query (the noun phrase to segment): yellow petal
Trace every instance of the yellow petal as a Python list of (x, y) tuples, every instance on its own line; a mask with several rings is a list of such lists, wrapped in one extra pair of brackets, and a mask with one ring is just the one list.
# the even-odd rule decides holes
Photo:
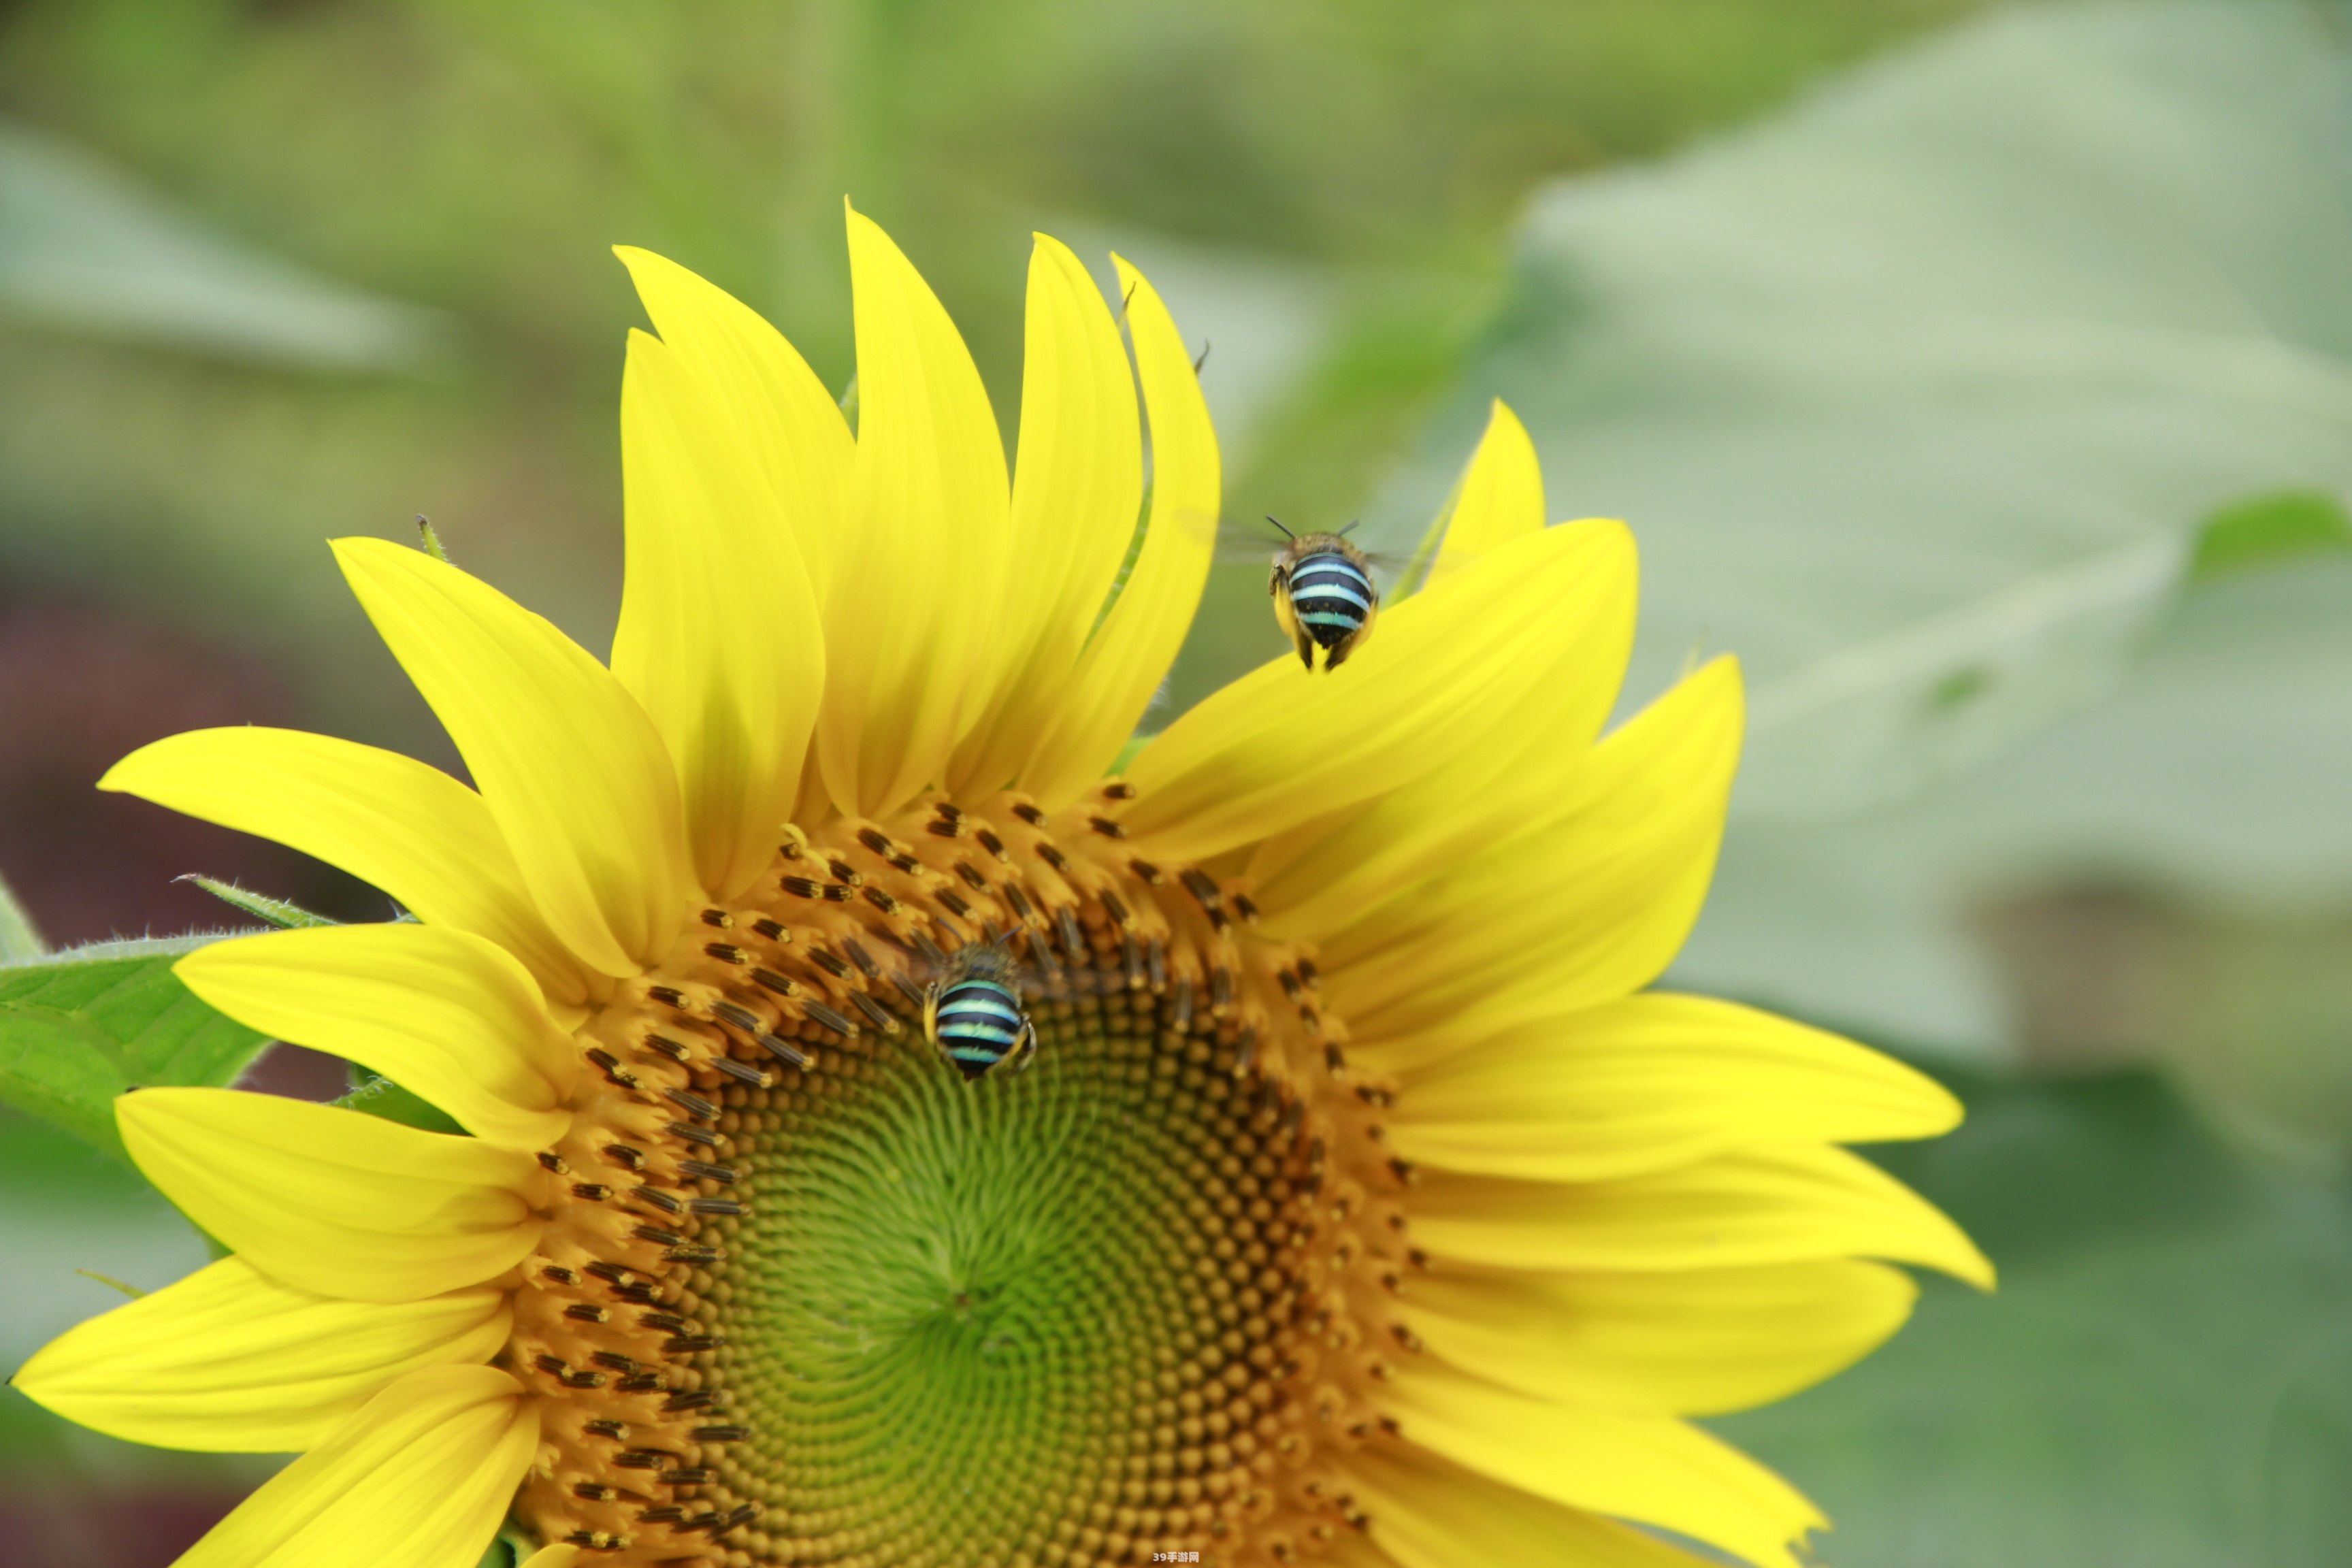
[(375, 539), (346, 539), (334, 546), (346, 575), (374, 625), (454, 739), (549, 925), (586, 963), (610, 975), (633, 974), (665, 953), (693, 897), (676, 779), (660, 737), (635, 700), (610, 673), (551, 624), (478, 581), (420, 552)]
[(1422, 1171), (1409, 1206), (1413, 1237), (1432, 1253), (1474, 1264), (1530, 1269), (1618, 1269), (1645, 1271), (1743, 1267), (1843, 1257), (1864, 1257), (1926, 1265), (1989, 1289), (1992, 1268), (1949, 1218), (1872, 1164), (1839, 1148), (1797, 1145), (1740, 1152), (1676, 1169), (1604, 1182), (1548, 1183)]
[(1582, 595), (1516, 653), (1530, 679), (1514, 700), (1484, 689), (1467, 707), (1485, 727), (1459, 737), (1454, 753), (1410, 784), (1342, 811), (1319, 816), (1256, 846), (1247, 871), (1268, 936), (1320, 941), (1351, 923), (1391, 895), (1474, 859), (1498, 840), (1517, 835), (1533, 816), (1555, 812), (1590, 761), (1592, 740), (1614, 706), (1633, 642), (1637, 596), (1636, 564), (1630, 536), (1612, 524), (1593, 536), (1614, 546), (1589, 563)]
[(1519, 1564), (1558, 1564), (1564, 1568), (1695, 1568), (1692, 1556), (1616, 1521), (1558, 1504), (1439, 1457), (1389, 1439), (1376, 1439), (1348, 1450), (1344, 1461), (1353, 1500), (1370, 1517), (1370, 1538), (1402, 1568), (1498, 1568)]
[(78, 1424), (125, 1440), (156, 1447), (213, 1452), (292, 1452), (312, 1447), (332, 1426), (396, 1378), (420, 1367), (485, 1363), (504, 1345), (512, 1321), (506, 1292), (483, 1287), (394, 1305), (350, 1302), (290, 1289), (259, 1273), (243, 1258), (228, 1257), (174, 1284), (73, 1328), (36, 1353), (10, 1381), (36, 1402)]
[(525, 1199), (541, 1183), (531, 1156), (472, 1138), (430, 1133), (352, 1110), (257, 1093), (209, 1089), (156, 1088), (123, 1096), (117, 1102), (117, 1121), (128, 1151), (143, 1173), (195, 1223), (268, 1276), (294, 1288), (346, 1300), (397, 1304), (479, 1283), (515, 1265), (534, 1247), (543, 1224)]
[(321, 1444), (272, 1478), (178, 1560), (178, 1568), (473, 1568), (490, 1544), (537, 1450), (539, 1410), (514, 1378), (494, 1368), (446, 1366), (414, 1372), (388, 1387), (344, 1420)]
[(1441, 591), (1417, 595), (1382, 616), (1378, 633), (1337, 672), (1307, 672), (1294, 658), (1277, 658), (1211, 696), (1180, 719), (1139, 754), (1126, 774), (1139, 795), (1122, 819), (1143, 852), (1171, 858), (1198, 858), (1262, 838), (1423, 778), (1489, 731), (1493, 710), (1515, 703), (1556, 669), (1549, 652), (1576, 640), (1622, 591), (1630, 540), (1621, 525), (1599, 523), (1545, 530), (1491, 553)]
[(1402, 1079), (1387, 1141), (1405, 1160), (1461, 1171), (1559, 1180), (1590, 1180), (1682, 1164), (1736, 1147), (1796, 1142), (1868, 1142), (1935, 1136), (1957, 1126), (1962, 1112), (1957, 1099), (1923, 1074), (1849, 1041), (1757, 1010), (1701, 997), (1649, 994), (1562, 1016), (1529, 1020)]
[(579, 1073), (571, 1039), (551, 1023), (530, 974), (495, 944), (467, 933), (410, 923), (305, 928), (210, 944), (178, 961), (173, 973), (210, 1005), (270, 1036), (358, 1061), (436, 1104), (479, 1138), (531, 1152), (551, 1146), (572, 1124), (567, 1100)]
[(730, 427), (734, 443), (761, 465), (811, 584), (821, 600), (843, 545), (854, 450), (853, 437), (837, 404), (790, 343), (756, 312), (688, 269), (641, 248), (617, 247), (651, 321), (681, 366), (704, 386)]
[(1542, 477), (1535, 450), (1522, 423), (1498, 398), (1493, 402), (1489, 424), (1461, 480), (1427, 585), (1436, 585), (1501, 545), (1545, 526), (1547, 520)]
[(719, 403), (662, 341), (632, 331), (623, 388), (622, 437), (626, 517), (626, 574), (611, 668), (654, 721), (674, 762), (696, 873), (704, 890), (723, 902), (743, 890), (773, 859), (780, 827), (792, 813), (824, 683), (824, 645), (818, 605), (765, 459)]
[(1858, 1260), (1825, 1259), (1765, 1267), (1664, 1272), (1538, 1273), (1436, 1271), (1417, 1275), (1394, 1310), (1429, 1351), (1469, 1373), (1544, 1399), (1661, 1414), (1709, 1415), (1765, 1404), (1822, 1381), (1876, 1349), (1906, 1321), (1918, 1292), (1910, 1277), (1889, 1266)]
[(552, 1002), (575, 1008), (590, 995), (579, 963), (546, 926), (487, 805), (475, 792), (436, 768), (400, 754), (316, 734), (258, 726), (195, 731), (152, 742), (116, 763), (98, 787), (130, 794), (188, 815), (277, 841), (328, 862), (381, 889), (427, 924), (470, 931), (498, 943), (529, 966)]
[(1359, 1533), (1349, 1532), (1338, 1535), (1322, 1545), (1322, 1561), (1334, 1568), (1399, 1568), (1399, 1560), (1383, 1552), (1366, 1536)]
[(1221, 500), (1221, 462), (1213, 426), (1184, 342), (1156, 290), (1122, 258), (1116, 258), (1150, 424), (1152, 451), (1152, 501), (1149, 527), (1131, 573), (1057, 703), (1054, 723), (1021, 772), (1021, 785), (1050, 810), (1066, 804), (1108, 769), (1140, 719), (1190, 627), (1213, 556)]
[[(1396, 896), (1327, 938), (1320, 957), (1332, 1005), (1369, 1043), (1442, 1024), (1494, 1027), (1540, 1013), (1558, 1014), (1620, 997), (1651, 982), (1670, 963), (1696, 919), (1711, 876), (1738, 751), (1743, 710), (1737, 665), (1720, 658), (1693, 674), (1598, 746), (1563, 804), (1517, 834), (1498, 837), (1435, 881)], [(1487, 559), (1473, 578), (1521, 548), (1514, 545)], [(1442, 604), (1442, 592), (1409, 603)]]
[(1777, 1476), (1712, 1437), (1675, 1419), (1550, 1405), (1415, 1358), (1401, 1366), (1387, 1390), (1387, 1402), (1405, 1439), (1484, 1474), (1562, 1505), (1660, 1526), (1720, 1548), (1751, 1563), (1799, 1568), (1788, 1546), (1827, 1522), (1814, 1507)]
[(1060, 242), (1038, 234), (1030, 265), (1018, 459), (1013, 484), (1011, 569), (1005, 582), (998, 683), (981, 720), (961, 745), (947, 779), (950, 790), (968, 796), (986, 796), (1012, 783), (1063, 707), (1074, 672), (1136, 530), (1142, 493), (1141, 437), (1132, 373), (1109, 310), (1082, 263)]
[(846, 538), (825, 607), (828, 656), (825, 701), (818, 730), (818, 752), (826, 790), (843, 813), (883, 816), (944, 775), (954, 744), (979, 717), (977, 707), (992, 689), (1009, 531), (1007, 477), (998, 428), (976, 369), (947, 313), (904, 256), (872, 221), (852, 211), (849, 233), (857, 356), (859, 425)]

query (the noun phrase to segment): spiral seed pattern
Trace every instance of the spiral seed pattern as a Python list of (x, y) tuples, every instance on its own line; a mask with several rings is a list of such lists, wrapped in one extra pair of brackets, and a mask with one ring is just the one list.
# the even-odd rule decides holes
[[(1069, 836), (1017, 799), (984, 817), (938, 805), (821, 844), (792, 834), (760, 905), (706, 910), (690, 942), (581, 1031), (582, 1049), (610, 1091), (544, 1162), (570, 1184), (523, 1296), (507, 1359), (558, 1411), (517, 1512), (536, 1533), (632, 1564), (1113, 1564), (1188, 1551), (1214, 1564), (1282, 1563), (1313, 1555), (1357, 1516), (1317, 1465), (1318, 1445), (1371, 1436), (1380, 1366), (1358, 1321), (1410, 1265), (1398, 1216), (1349, 1172), (1376, 1151), (1378, 1087), (1321, 1092), (1346, 1070), (1339, 1039), (1313, 1005), (1311, 962), (1246, 936), (1247, 898), (1199, 868), (1159, 868), (1119, 855), (1116, 785)], [(948, 951), (1007, 931), (1028, 969), (1024, 995), (1040, 1043), (1031, 1069), (967, 1083), (922, 1033), (921, 994)]]

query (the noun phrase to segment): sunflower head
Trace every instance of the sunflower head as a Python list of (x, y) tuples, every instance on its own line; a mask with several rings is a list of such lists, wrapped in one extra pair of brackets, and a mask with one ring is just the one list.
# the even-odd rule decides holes
[(1913, 1300), (1904, 1262), (1987, 1280), (1984, 1261), (1948, 1221), (1838, 1144), (1937, 1133), (1958, 1112), (1933, 1084), (1852, 1044), (1738, 1005), (1652, 991), (1704, 896), (1739, 741), (1737, 667), (1718, 659), (1604, 736), (1633, 632), (1633, 552), (1621, 524), (1548, 520), (1527, 437), (1498, 405), (1420, 592), (1381, 616), (1366, 562), (1341, 540), (1276, 583), (1299, 649), (1207, 699), (1111, 773), (1182, 638), (1208, 567), (1220, 503), (1217, 449), (1183, 342), (1151, 286), (1121, 262), (1118, 315), (1069, 251), (1041, 237), (1033, 260), (1016, 468), (954, 327), (890, 241), (851, 215), (860, 398), (856, 432), (787, 343), (742, 305), (667, 261), (624, 250), (657, 334), (633, 333), (622, 395), (628, 582), (609, 664), (446, 562), (371, 539), (336, 546), (354, 593), (457, 742), (474, 783), (350, 742), (264, 729), (199, 731), (142, 749), (104, 784), (326, 858), (385, 889), (414, 920), (263, 934), (200, 949), (179, 972), (215, 1008), (386, 1074), (447, 1111), (463, 1136), (250, 1093), (163, 1089), (125, 1097), (118, 1119), (132, 1157), (232, 1257), (64, 1336), (17, 1374), (34, 1398), (102, 1431), (173, 1447), (300, 1453), (184, 1560), (205, 1568), (316, 1562), (469, 1568), (505, 1522), (557, 1564), (1231, 1564), (1688, 1563), (1678, 1537), (1771, 1565), (1823, 1521), (1795, 1491), (1684, 1419), (1768, 1400), (1843, 1367), (1894, 1331)]

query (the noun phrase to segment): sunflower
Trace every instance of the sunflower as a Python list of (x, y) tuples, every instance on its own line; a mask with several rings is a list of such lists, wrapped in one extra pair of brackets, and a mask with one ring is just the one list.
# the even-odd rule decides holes
[[(35, 1400), (100, 1431), (167, 1447), (299, 1453), (182, 1562), (469, 1568), (505, 1527), (555, 1563), (776, 1564), (1690, 1564), (1689, 1543), (1778, 1568), (1823, 1520), (1791, 1487), (1685, 1420), (1772, 1399), (1851, 1363), (1898, 1327), (1916, 1293), (1900, 1262), (1988, 1282), (1988, 1265), (1949, 1220), (1839, 1144), (1939, 1133), (1958, 1110), (1932, 1082), (1846, 1041), (1737, 1005), (1648, 991), (1692, 925), (1709, 878), (1742, 732), (1737, 666), (1718, 658), (1604, 736), (1633, 636), (1635, 552), (1618, 522), (1546, 523), (1533, 449), (1498, 405), (1426, 577), (1341, 670), (1307, 672), (1287, 654), (1217, 692), (1128, 755), (1203, 587), (1220, 506), (1219, 455), (1192, 363), (1161, 300), (1122, 261), (1118, 313), (1067, 248), (1041, 236), (1031, 263), (1016, 469), (957, 330), (890, 239), (853, 212), (856, 429), (786, 342), (750, 310), (672, 262), (622, 250), (657, 334), (631, 335), (622, 393), (627, 582), (609, 667), (485, 584), (427, 553), (366, 538), (333, 547), (362, 606), (453, 737), (474, 782), (340, 739), (254, 727), (186, 733), (136, 752), (102, 785), (299, 847), (383, 889), (412, 919), (259, 934), (198, 949), (177, 972), (210, 1005), (273, 1036), (348, 1057), (432, 1101), (461, 1133), (249, 1092), (154, 1088), (118, 1106), (131, 1157), (229, 1256), (54, 1342), (16, 1378)], [(965, 1081), (923, 1026), (941, 966), (977, 942), (1019, 960), (1034, 1065)]]

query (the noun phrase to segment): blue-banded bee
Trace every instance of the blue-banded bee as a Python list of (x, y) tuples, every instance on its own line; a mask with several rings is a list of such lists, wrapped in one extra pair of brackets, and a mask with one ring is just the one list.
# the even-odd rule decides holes
[(1036, 1054), (1036, 1033), (1022, 1001), (1022, 967), (1011, 954), (1003, 939), (972, 943), (952, 953), (925, 992), (924, 1022), (927, 1037), (941, 1049), (968, 1082), (1000, 1069), (1011, 1075), (1027, 1068)]
[(1277, 619), (1308, 670), (1316, 668), (1315, 650), (1323, 649), (1325, 670), (1336, 669), (1370, 634), (1379, 610), (1380, 593), (1371, 576), (1370, 557), (1344, 537), (1356, 524), (1338, 531), (1295, 534), (1275, 518), (1267, 518), (1289, 541), (1273, 565), (1268, 586)]

